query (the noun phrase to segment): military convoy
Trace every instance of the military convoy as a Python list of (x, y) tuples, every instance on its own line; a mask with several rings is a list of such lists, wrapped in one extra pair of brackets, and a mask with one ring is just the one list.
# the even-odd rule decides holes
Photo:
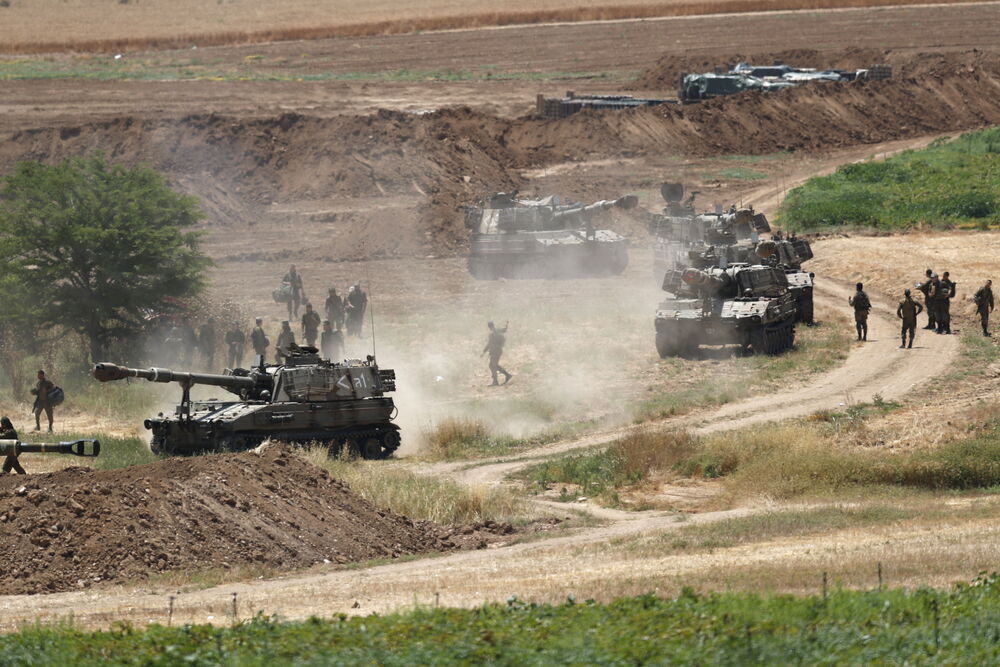
[(476, 205), (465, 208), (465, 223), (471, 234), (471, 244), (468, 266), (470, 272), (476, 279), (521, 278), (562, 278), (621, 274), (628, 265), (628, 240), (610, 229), (595, 229), (593, 218), (599, 213), (615, 207), (626, 209), (634, 208), (638, 202), (636, 196), (627, 196), (614, 200), (603, 200), (590, 204), (561, 202), (557, 195), (535, 200), (520, 200), (514, 195), (495, 193)]
[[(202, 452), (251, 449), (267, 439), (303, 444), (318, 443), (328, 447), (333, 455), (345, 448), (367, 459), (378, 459), (390, 456), (400, 445), (399, 427), (392, 423), (396, 410), (393, 400), (384, 394), (395, 390), (394, 370), (380, 369), (373, 358), (335, 363), (320, 359), (316, 348), (289, 346), (282, 364), (267, 364), (259, 357), (253, 369), (228, 369), (224, 375), (180, 372), (160, 368), (142, 369), (126, 368), (110, 363), (99, 363), (94, 367), (93, 376), (102, 383), (134, 377), (161, 383), (176, 382), (182, 387), (182, 398), (174, 413), (147, 419), (143, 425), (152, 432), (151, 449), (155, 454), (188, 455)], [(216, 386), (231, 392), (236, 399), (192, 401), (190, 391), (194, 385)]]
[[(691, 353), (700, 344), (738, 344), (757, 353), (777, 354), (790, 347), (794, 338), (794, 322), (813, 324), (813, 274), (802, 270), (802, 263), (813, 257), (808, 241), (775, 233), (769, 241), (759, 235), (772, 232), (766, 217), (750, 208), (696, 214), (693, 204), (694, 193), (683, 203), (683, 186), (666, 182), (660, 189), (666, 204), (661, 214), (652, 215), (651, 230), (654, 236), (654, 270), (658, 278), (663, 277), (663, 289), (672, 295), (661, 305), (656, 318), (656, 347), (661, 356)], [(741, 281), (752, 282), (735, 293), (730, 287)], [(790, 317), (785, 302), (792, 302), (791, 325), (785, 322)], [(783, 274), (784, 280), (772, 279), (776, 274)]]

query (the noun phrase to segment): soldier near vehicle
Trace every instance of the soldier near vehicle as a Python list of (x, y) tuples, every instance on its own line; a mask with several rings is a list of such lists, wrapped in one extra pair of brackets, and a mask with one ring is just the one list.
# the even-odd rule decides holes
[(263, 319), (259, 317), (255, 319), (255, 327), (251, 333), (251, 343), (255, 354), (266, 358), (267, 348), (271, 344), (263, 329), (262, 323)]
[(52, 382), (46, 378), (45, 370), (39, 370), (37, 373), (37, 385), (31, 390), (31, 394), (35, 396), (33, 407), (33, 412), (36, 422), (35, 431), (40, 431), (40, 415), (44, 411), (48, 420), (48, 431), (53, 432), (53, 409), (55, 401), (54, 391), (56, 388)]
[(214, 358), (217, 342), (215, 324), (214, 318), (209, 318), (200, 328), (198, 334), (198, 347), (205, 362), (205, 365), (208, 370), (214, 369)]
[(291, 265), (289, 271), (283, 276), (282, 281), (283, 285), (288, 285), (290, 290), (290, 298), (287, 303), (289, 320), (298, 317), (300, 303), (305, 300), (303, 282), (301, 275), (297, 271), (295, 265)]
[(311, 303), (307, 302), (305, 306), (306, 309), (301, 319), (302, 334), (308, 346), (314, 347), (318, 337), (321, 323), (321, 319), (318, 313), (314, 311)]
[(323, 320), (323, 330), (321, 336), (321, 351), (322, 357), (331, 361), (335, 361), (343, 358), (344, 350), (344, 342), (343, 335), (339, 328), (334, 330), (329, 320)]
[(927, 314), (928, 324), (923, 328), (930, 330), (936, 329), (935, 309), (932, 303), (931, 292), (935, 282), (939, 279), (933, 270), (929, 268), (925, 272), (925, 278), (924, 282), (918, 283), (914, 286), (923, 294), (924, 308)]
[(344, 321), (344, 311), (345, 305), (344, 301), (337, 293), (336, 288), (330, 286), (324, 305), (325, 313), (327, 320), (329, 320), (333, 328), (339, 330), (343, 327)]
[[(910, 288), (904, 291), (904, 298), (900, 303), (897, 309), (897, 317), (902, 320), (901, 327), (901, 343), (900, 348), (912, 348), (917, 322), (917, 315), (922, 312), (923, 308), (920, 303), (912, 299)], [(909, 341), (907, 345), (907, 333), (909, 336)]]
[[(13, 426), (11, 420), (5, 416), (0, 419), (0, 440), (19, 440), (19, 436)], [(4, 474), (12, 472), (19, 474), (26, 474), (26, 472), (19, 462), (16, 454), (5, 456), (4, 462), (2, 468)]]
[(190, 365), (196, 349), (198, 349), (199, 343), (198, 336), (188, 317), (183, 317), (178, 328), (181, 344), (180, 355), (184, 364), (189, 366)]
[(275, 358), (278, 363), (282, 362), (290, 347), (296, 345), (294, 334), (290, 327), (289, 321), (281, 321), (281, 329), (276, 344)]
[(949, 272), (945, 271), (940, 280), (935, 283), (935, 287), (933, 295), (937, 310), (936, 314), (937, 324), (936, 334), (951, 334), (950, 321), (950, 304), (956, 293), (957, 284), (951, 281)]
[(974, 300), (977, 310), (977, 314), (979, 315), (984, 336), (989, 337), (991, 336), (988, 329), (990, 313), (994, 310), (994, 298), (992, 292), (992, 280), (987, 280), (983, 286), (975, 293)]
[(502, 355), (505, 342), (505, 335), (509, 326), (509, 320), (502, 329), (496, 328), (493, 321), (488, 322), (489, 334), (488, 340), (480, 356), (482, 356), (489, 352), (489, 367), (492, 378), (492, 382), (491, 386), (498, 386), (498, 373), (504, 374), (505, 378), (503, 384), (507, 384), (512, 377), (512, 374), (498, 364)]
[(356, 283), (350, 289), (346, 298), (346, 329), (349, 336), (361, 337), (364, 317), (368, 301), (367, 295), (362, 289), (360, 283)]
[(242, 360), (244, 355), (244, 349), (246, 341), (246, 335), (235, 321), (229, 331), (225, 334), (224, 341), (227, 347), (227, 367), (231, 369), (239, 368), (242, 364)]
[(853, 307), (854, 311), (857, 334), (857, 340), (862, 341), (867, 341), (868, 325), (867, 320), (872, 307), (869, 297), (863, 290), (863, 283), (860, 282), (856, 284), (856, 293), (851, 297), (849, 297), (849, 305)]

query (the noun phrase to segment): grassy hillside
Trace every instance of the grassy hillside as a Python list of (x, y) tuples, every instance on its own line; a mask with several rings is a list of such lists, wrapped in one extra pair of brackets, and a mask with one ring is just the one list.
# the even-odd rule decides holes
[(871, 161), (844, 165), (831, 175), (811, 179), (791, 192), (779, 210), (778, 221), (785, 228), (796, 232), (843, 226), (894, 229), (922, 226), (947, 228), (957, 226), (986, 228), (1000, 223), (1000, 127), (962, 135), (958, 138), (938, 140), (925, 149), (905, 152), (883, 161)]

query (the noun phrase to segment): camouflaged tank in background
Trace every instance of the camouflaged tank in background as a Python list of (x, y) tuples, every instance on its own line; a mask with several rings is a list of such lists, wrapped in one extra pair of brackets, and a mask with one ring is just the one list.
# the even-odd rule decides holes
[[(266, 439), (302, 444), (318, 443), (328, 447), (335, 456), (344, 447), (367, 459), (386, 458), (400, 446), (400, 430), (392, 421), (396, 410), (393, 400), (383, 394), (395, 390), (395, 371), (379, 368), (373, 358), (335, 363), (321, 359), (314, 348), (290, 346), (284, 364), (265, 364), (258, 356), (258, 365), (251, 369), (227, 369), (226, 375), (179, 372), (159, 368), (133, 369), (106, 363), (97, 363), (92, 374), (102, 382), (136, 377), (155, 382), (177, 382), (182, 387), (182, 398), (174, 414), (147, 419), (143, 425), (152, 432), (151, 450), (158, 454), (187, 455), (205, 452), (246, 450), (257, 446)], [(209, 385), (223, 388), (236, 396), (230, 399), (190, 400), (190, 390), (193, 385)]]
[(471, 245), (468, 267), (471, 274), (478, 279), (517, 278), (555, 278), (622, 274), (628, 263), (628, 240), (610, 229), (595, 229), (593, 217), (614, 207), (632, 209), (638, 202), (636, 196), (627, 196), (614, 200), (603, 200), (592, 204), (562, 203), (556, 195), (537, 200), (520, 200), (503, 193), (496, 193), (480, 204), (465, 208), (465, 223), (471, 234)]
[(663, 288), (670, 295), (659, 306), (655, 318), (656, 347), (660, 357), (691, 356), (702, 345), (737, 345), (756, 354), (779, 354), (794, 345), (796, 302), (789, 289), (787, 276), (782, 270), (773, 266), (739, 264), (725, 268), (670, 270), (665, 273)]

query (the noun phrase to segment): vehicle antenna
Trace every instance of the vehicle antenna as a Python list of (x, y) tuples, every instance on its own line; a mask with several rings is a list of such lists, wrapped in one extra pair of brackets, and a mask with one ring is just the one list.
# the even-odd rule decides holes
[(373, 359), (377, 359), (376, 350), (375, 319), (374, 321), (374, 305), (373, 290), (371, 278), (370, 265), (367, 256), (364, 251), (364, 242), (362, 242), (362, 253), (365, 257), (366, 281), (369, 287), (368, 294), (369, 292), (369, 308), (371, 331), (372, 353)]

